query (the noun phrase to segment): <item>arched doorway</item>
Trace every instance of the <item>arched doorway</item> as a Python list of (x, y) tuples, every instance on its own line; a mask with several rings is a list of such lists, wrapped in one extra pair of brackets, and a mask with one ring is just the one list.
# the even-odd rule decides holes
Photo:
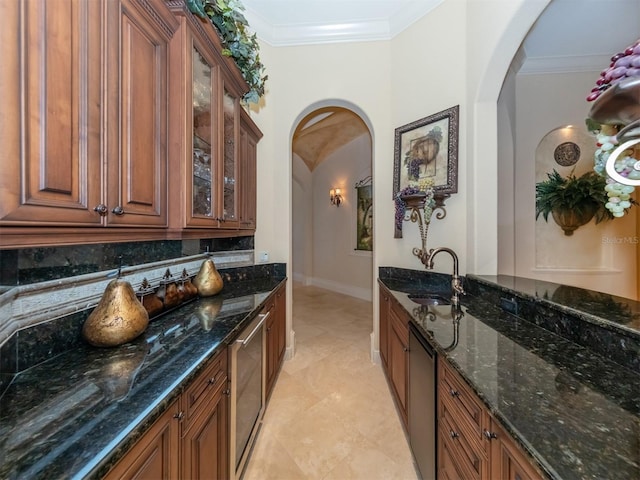
[[(310, 106), (299, 116), (294, 126), (291, 139), (292, 161), (292, 262), (293, 282), (299, 285), (314, 286), (369, 301), (373, 299), (373, 249), (375, 244), (372, 227), (373, 211), (373, 162), (371, 129), (356, 107), (340, 102), (329, 104), (324, 102)], [(295, 321), (295, 288), (292, 300)]]

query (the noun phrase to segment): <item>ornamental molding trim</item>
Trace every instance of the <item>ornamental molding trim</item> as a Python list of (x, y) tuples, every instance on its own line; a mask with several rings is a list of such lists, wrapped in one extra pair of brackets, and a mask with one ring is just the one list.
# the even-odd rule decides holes
[(381, 19), (365, 21), (357, 20), (349, 22), (329, 24), (325, 23), (315, 23), (280, 25), (271, 24), (257, 12), (246, 5), (244, 14), (258, 38), (272, 46), (287, 46), (368, 41), (377, 41), (390, 40), (405, 29), (441, 4), (445, 0), (427, 0), (407, 4), (401, 11), (387, 19)]

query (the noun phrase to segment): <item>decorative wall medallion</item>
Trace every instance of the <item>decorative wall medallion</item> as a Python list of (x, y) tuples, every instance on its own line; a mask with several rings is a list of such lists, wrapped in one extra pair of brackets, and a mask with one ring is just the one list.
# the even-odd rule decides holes
[(576, 143), (572, 142), (563, 142), (556, 147), (553, 154), (555, 159), (556, 163), (562, 166), (571, 166), (577, 163), (580, 158), (580, 147)]

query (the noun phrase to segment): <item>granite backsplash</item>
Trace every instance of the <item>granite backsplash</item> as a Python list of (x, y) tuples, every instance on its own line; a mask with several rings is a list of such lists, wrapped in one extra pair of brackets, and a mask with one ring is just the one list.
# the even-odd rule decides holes
[(208, 251), (213, 252), (243, 250), (252, 250), (254, 246), (254, 236), (188, 240), (129, 242), (17, 249), (9, 250), (0, 250), (0, 288), (6, 289), (12, 286), (24, 285), (115, 269), (121, 266), (145, 264), (188, 256)]
[[(184, 258), (204, 252), (237, 252), (251, 253), (253, 246), (253, 237), (228, 238), (174, 241), (133, 242), (109, 244), (17, 249), (0, 251), (0, 281), (5, 294), (16, 288), (31, 285), (30, 289), (37, 289), (39, 284), (54, 281), (67, 281), (83, 275), (115, 270), (122, 266), (150, 264)], [(16, 374), (82, 345), (81, 330), (83, 324), (95, 305), (90, 306), (18, 330), (0, 343), (0, 395)], [(227, 289), (229, 285), (266, 278), (284, 278), (286, 274), (286, 264), (261, 264), (219, 269)]]

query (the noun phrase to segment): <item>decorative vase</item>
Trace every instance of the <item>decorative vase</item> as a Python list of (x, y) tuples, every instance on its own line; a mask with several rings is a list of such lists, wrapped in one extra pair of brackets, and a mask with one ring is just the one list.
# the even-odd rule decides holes
[(554, 221), (563, 229), (565, 236), (571, 236), (576, 229), (590, 221), (594, 216), (597, 210), (598, 206), (594, 204), (584, 204), (582, 207), (582, 213), (572, 209), (553, 209), (552, 214)]

